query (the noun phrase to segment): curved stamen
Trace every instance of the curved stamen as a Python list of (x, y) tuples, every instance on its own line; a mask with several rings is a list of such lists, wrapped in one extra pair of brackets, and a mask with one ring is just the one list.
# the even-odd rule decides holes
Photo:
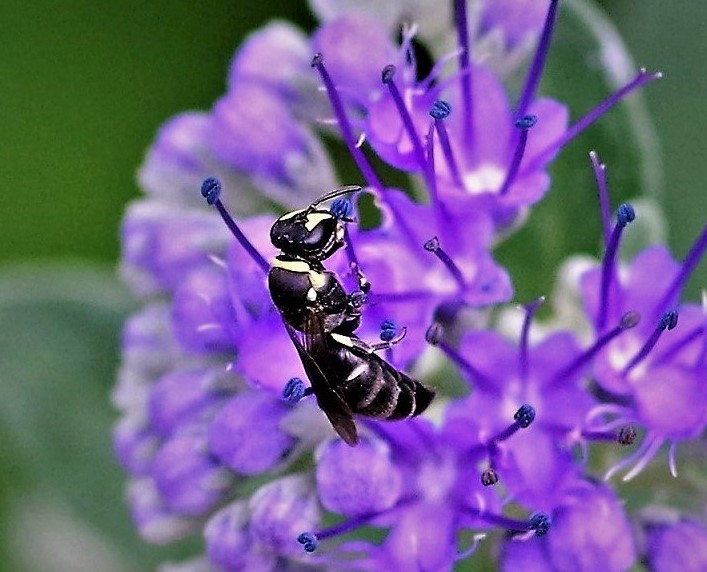
[(445, 232), (453, 226), (450, 221), (449, 216), (443, 203), (439, 200), (439, 196), (437, 190), (437, 180), (435, 174), (434, 143), (434, 124), (431, 124), (427, 136), (427, 157), (426, 180), (427, 180), (431, 204), (432, 204), (437, 221), (437, 227), (441, 232)]
[(668, 454), (668, 459), (669, 469), (673, 477), (677, 478), (678, 475), (676, 461), (677, 442), (673, 442), (669, 445)]
[(447, 102), (443, 100), (436, 100), (429, 113), (434, 120), (434, 127), (438, 135), (444, 157), (456, 185), (462, 187), (463, 183), (457, 162), (452, 150), (448, 134), (444, 120), (451, 112), (451, 105)]
[(381, 75), (382, 81), (388, 88), (402, 121), (405, 129), (412, 144), (418, 165), (421, 171), (426, 174), (427, 168), (427, 163), (422, 145), (411, 116), (395, 83), (394, 78), (396, 69), (394, 65), (387, 65), (383, 70)]
[(635, 428), (633, 426), (622, 424), (618, 431), (604, 430), (582, 430), (580, 434), (582, 438), (589, 441), (610, 442), (615, 442), (624, 445), (630, 445), (634, 443), (637, 435)]
[(631, 471), (623, 477), (623, 481), (629, 480), (635, 477), (647, 464), (656, 454), (663, 442), (662, 438), (652, 437), (647, 437), (633, 453), (617, 463), (605, 473), (604, 480), (609, 480), (617, 473), (627, 467), (636, 463)]
[(548, 161), (548, 158), (578, 135), (603, 115), (612, 107), (630, 93), (646, 84), (662, 77), (661, 72), (649, 73), (643, 67), (637, 76), (633, 80), (610, 96), (591, 110), (583, 117), (573, 125), (563, 134), (538, 153), (533, 160), (524, 167), (523, 173), (530, 172), (535, 170)]
[(656, 313), (662, 312), (665, 308), (669, 307), (673, 299), (677, 293), (683, 286), (701, 259), (707, 247), (707, 225), (705, 225), (701, 233), (693, 244), (685, 258), (679, 272), (656, 307)]
[(414, 501), (415, 497), (410, 496), (400, 500), (393, 506), (385, 510), (366, 513), (343, 521), (329, 528), (314, 532), (304, 532), (297, 537), (297, 541), (303, 545), (305, 551), (310, 552), (314, 552), (318, 545), (318, 541), (337, 536), (366, 525), (377, 517), (394, 511)]
[(519, 364), (518, 362), (519, 377), (523, 383), (527, 382), (529, 367), (529, 360), (528, 347), (530, 326), (537, 310), (545, 301), (545, 297), (540, 297), (526, 306), (525, 307), (525, 316), (521, 332), (519, 352)]
[(463, 73), (460, 77), (461, 98), (463, 118), (462, 122), (463, 128), (463, 139), (465, 143), (462, 148), (465, 149), (471, 149), (473, 126), (473, 111), (472, 78), (470, 62), (471, 55), (466, 7), (466, 0), (454, 0), (454, 12), (455, 26), (457, 34), (457, 40), (460, 48), (459, 59), (459, 68), (462, 73), (467, 71), (470, 73)]
[(528, 132), (537, 122), (537, 116), (529, 114), (515, 121), (515, 127), (520, 130), (520, 134), (513, 157), (504, 181), (501, 186), (498, 194), (501, 196), (505, 195), (517, 176), (519, 167), (522, 161), (527, 142)]
[[(488, 391), (497, 393), (495, 386), (488, 377), (469, 362), (455, 349), (446, 342), (442, 340), (440, 335), (433, 340), (438, 343), (432, 343), (430, 340), (436, 337), (433, 334), (425, 337), (428, 342), (440, 348), (445, 354), (452, 361), (472, 378), (476, 384), (484, 387)], [(471, 380), (467, 382), (471, 384)]]
[(433, 237), (424, 244), (424, 248), (429, 252), (432, 252), (446, 267), (457, 283), (462, 291), (465, 287), (465, 283), (463, 275), (459, 268), (456, 265), (451, 258), (441, 247), (437, 237)]
[(242, 232), (221, 201), (220, 196), (222, 188), (220, 181), (214, 177), (209, 177), (203, 181), (201, 188), (201, 194), (206, 199), (208, 204), (216, 207), (228, 228), (248, 254), (265, 273), (269, 272), (270, 266), (265, 259)]
[(546, 534), (551, 526), (551, 521), (548, 515), (541, 513), (537, 513), (533, 515), (527, 520), (523, 520), (513, 519), (499, 514), (491, 513), (471, 507), (465, 507), (467, 512), (476, 517), (492, 524), (500, 526), (511, 532), (523, 532), (534, 531), (536, 536), (542, 536)]
[(478, 533), (473, 536), (471, 545), (467, 549), (462, 551), (458, 553), (454, 560), (458, 562), (470, 557), (475, 553), (478, 548), (480, 541), (486, 538), (487, 535), (484, 533)]
[(672, 330), (677, 326), (678, 318), (678, 313), (674, 309), (665, 313), (661, 318), (658, 325), (646, 342), (636, 355), (632, 358), (622, 371), (622, 375), (625, 376), (641, 362), (645, 359), (658, 341), (660, 337), (665, 330)]
[(317, 53), (313, 58), (311, 64), (318, 72), (322, 80), (328, 96), (344, 141), (350, 153), (351, 154), (369, 186), (382, 190), (383, 186), (373, 168), (367, 160), (361, 149), (357, 145), (357, 139), (354, 135), (353, 130), (345, 112), (343, 104), (336, 88), (323, 62), (323, 56)]
[(534, 408), (528, 404), (524, 404), (518, 409), (514, 415), (514, 421), (511, 425), (494, 436), (490, 441), (495, 443), (499, 443), (508, 439), (516, 432), (520, 429), (524, 429), (529, 427), (535, 419), (536, 414)]
[(597, 318), (597, 331), (601, 332), (604, 328), (608, 314), (609, 299), (608, 301), (610, 285), (614, 279), (614, 270), (619, 242), (624, 228), (635, 219), (635, 212), (632, 206), (628, 204), (622, 204), (617, 210), (616, 216), (617, 220), (616, 224), (612, 232), (603, 258), (602, 265), (601, 286), (599, 306), (599, 314)]
[(610, 214), (609, 197), (606, 176), (606, 168), (604, 164), (600, 163), (598, 155), (595, 151), (591, 151), (589, 155), (592, 165), (597, 186), (600, 209), (600, 215), (602, 227), (603, 238), (605, 247), (608, 246), (611, 231), (610, 226)]
[(595, 341), (593, 345), (578, 356), (571, 362), (557, 373), (553, 377), (549, 382), (549, 387), (562, 381), (573, 374), (576, 370), (588, 363), (603, 347), (616, 337), (626, 330), (635, 327), (638, 323), (641, 317), (635, 312), (628, 312), (623, 315), (619, 325), (605, 333)]
[(541, 77), (546, 60), (556, 19), (557, 9), (559, 0), (552, 0), (548, 9), (540, 39), (520, 98), (516, 112), (516, 118), (520, 118), (524, 116), (534, 96)]

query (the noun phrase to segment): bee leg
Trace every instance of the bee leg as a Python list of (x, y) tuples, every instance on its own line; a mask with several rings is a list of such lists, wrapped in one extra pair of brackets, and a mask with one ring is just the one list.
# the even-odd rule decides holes
[(356, 276), (358, 282), (359, 290), (365, 294), (369, 292), (371, 287), (370, 283), (361, 269), (359, 265), (355, 262), (351, 262), (350, 265), (352, 271)]
[(400, 342), (405, 337), (407, 329), (403, 327), (398, 335), (394, 338), (388, 341), (379, 342), (374, 344), (369, 344), (358, 338), (338, 333), (332, 333), (331, 335), (333, 339), (342, 345), (358, 351), (364, 354), (371, 354), (377, 351), (387, 349)]

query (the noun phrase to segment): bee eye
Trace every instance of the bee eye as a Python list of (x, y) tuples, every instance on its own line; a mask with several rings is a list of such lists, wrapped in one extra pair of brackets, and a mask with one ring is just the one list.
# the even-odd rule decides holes
[(320, 223), (311, 230), (303, 242), (307, 246), (316, 249), (325, 246), (329, 239), (330, 234), (330, 229), (326, 228), (328, 225)]

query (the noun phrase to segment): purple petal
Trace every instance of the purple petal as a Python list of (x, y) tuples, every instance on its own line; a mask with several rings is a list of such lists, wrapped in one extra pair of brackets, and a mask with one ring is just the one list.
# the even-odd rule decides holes
[(274, 91), (253, 81), (243, 81), (234, 86), (229, 93), (216, 103), (213, 113), (213, 122), (210, 141), (214, 154), (223, 161), (235, 168), (256, 177), (261, 177), (284, 181), (288, 180), (287, 161), (293, 161), (306, 153), (306, 137), (303, 126), (296, 121), (284, 100)]
[(300, 555), (303, 547), (296, 541), (301, 532), (315, 530), (319, 525), (321, 516), (315, 490), (308, 475), (298, 474), (288, 476), (272, 481), (258, 489), (251, 498), (249, 505), (251, 510), (251, 533), (258, 542), (265, 545), (271, 550), (283, 555)]
[(648, 554), (648, 561), (653, 572), (670, 572), (674, 571), (687, 572), (700, 572), (707, 569), (707, 526), (702, 522), (695, 520), (685, 520), (672, 525), (658, 525), (649, 529), (647, 538)]
[(228, 475), (209, 453), (205, 438), (197, 434), (177, 434), (163, 444), (156, 456), (152, 468), (152, 474), (157, 490), (164, 500), (166, 506), (179, 515), (203, 515), (221, 499), (224, 491), (230, 483)]
[(172, 320), (176, 336), (180, 343), (187, 351), (197, 353), (231, 353), (235, 351), (234, 339), (237, 322), (237, 317), (228, 288), (228, 281), (225, 271), (214, 266), (195, 269), (178, 285), (174, 294), (172, 310)]
[(553, 516), (553, 526), (546, 538), (551, 561), (555, 568), (561, 570), (574, 570), (578, 572), (594, 572), (598, 570), (605, 572), (622, 572), (631, 567), (637, 557), (632, 528), (620, 503), (610, 490), (602, 488), (588, 488), (574, 501), (558, 509)]
[(233, 62), (229, 76), (229, 88), (234, 89), (243, 81), (255, 79), (285, 92), (291, 90), (296, 82), (300, 81), (303, 74), (310, 73), (310, 62), (312, 53), (307, 37), (295, 27), (286, 22), (273, 22), (249, 35), (239, 49)]
[(542, 29), (549, 4), (549, 0), (495, 0), (484, 4), (484, 8), (481, 26), (485, 32), (491, 32), (497, 30), (501, 30), (510, 48), (527, 38), (540, 34)]
[(216, 416), (210, 425), (208, 439), (210, 450), (219, 460), (235, 471), (248, 475), (259, 474), (268, 470), (280, 462), (294, 445), (294, 440), (280, 428), (280, 422), (290, 409), (285, 403), (270, 396), (265, 393), (245, 391), (232, 398), (228, 403)]
[(673, 439), (695, 438), (704, 431), (707, 421), (707, 389), (704, 384), (707, 379), (707, 367), (691, 371), (677, 366), (665, 365), (649, 369), (635, 384), (634, 395), (639, 418), (644, 425), (657, 435)]
[(367, 106), (371, 95), (382, 91), (381, 72), (385, 66), (397, 61), (397, 49), (390, 39), (386, 30), (376, 20), (360, 15), (349, 14), (334, 21), (324, 24), (314, 35), (312, 39), (313, 53), (321, 53), (328, 71), (338, 89), (347, 99), (351, 99), (359, 105)]
[(157, 433), (164, 437), (168, 436), (191, 425), (203, 423), (221, 404), (224, 398), (217, 390), (217, 375), (215, 371), (201, 370), (176, 370), (162, 377), (152, 389), (149, 404), (149, 413), (151, 424)]
[(353, 449), (338, 439), (328, 441), (318, 450), (316, 474), (317, 487), (323, 506), (331, 511), (348, 516), (356, 516), (383, 511), (391, 507), (396, 503), (402, 492), (402, 477), (390, 458), (390, 450), (381, 442), (364, 440)]
[(141, 536), (148, 542), (155, 544), (167, 544), (183, 538), (195, 532), (199, 526), (198, 522), (183, 516), (175, 514), (165, 505), (164, 501), (157, 490), (152, 479), (144, 478), (131, 481), (128, 487), (128, 501), (131, 507), (132, 517)]
[(124, 415), (116, 425), (113, 432), (114, 451), (121, 465), (134, 476), (142, 476), (147, 474), (159, 444), (158, 438), (150, 429), (145, 419), (140, 415)]

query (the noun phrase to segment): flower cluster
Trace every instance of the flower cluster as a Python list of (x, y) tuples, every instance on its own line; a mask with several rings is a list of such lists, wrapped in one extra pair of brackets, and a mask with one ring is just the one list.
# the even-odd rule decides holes
[[(145, 304), (124, 326), (122, 364), (113, 398), (122, 415), (113, 432), (116, 454), (130, 476), (128, 499), (140, 535), (162, 545), (202, 532), (205, 553), (185, 563), (164, 565), (164, 571), (451, 570), (484, 543), (496, 542), (501, 569), (624, 571), (642, 557), (655, 569), (697, 570), (706, 565), (707, 528), (700, 520), (629, 513), (608, 481), (617, 472), (634, 478), (667, 442), (670, 469), (677, 473), (676, 445), (703, 435), (707, 424), (707, 309), (681, 300), (681, 290), (707, 249), (707, 226), (682, 261), (675, 261), (663, 246), (651, 246), (627, 262), (620, 257), (622, 236), (639, 213), (623, 203), (612, 217), (603, 164), (591, 154), (599, 191), (604, 248), (599, 262), (584, 265), (564, 288), (573, 292), (582, 321), (573, 329), (535, 323), (542, 298), (521, 306), (522, 322), (512, 336), (501, 334), (491, 307), (513, 299), (512, 277), (493, 257), (492, 247), (520, 225), (551, 185), (547, 168), (564, 146), (626, 95), (660, 76), (643, 71), (572, 125), (565, 104), (536, 95), (558, 15), (558, 0), (476, 2), (472, 11), (464, 0), (442, 7), (402, 0), (374, 8), (374, 3), (311, 0), (322, 25), (309, 37), (285, 23), (271, 24), (250, 36), (234, 58), (227, 92), (208, 113), (186, 113), (171, 120), (161, 129), (139, 175), (147, 197), (129, 206), (122, 228), (122, 275)], [(361, 441), (353, 448), (337, 438), (312, 394), (301, 358), (268, 292), (267, 274), (277, 251), (270, 241), (274, 204), (285, 210), (303, 208), (339, 184), (323, 138), (340, 138), (360, 173), (360, 182), (373, 200), (379, 223), (357, 225), (372, 214), (341, 198), (330, 205), (334, 218), (346, 220), (345, 247), (325, 262), (350, 293), (361, 287), (364, 274), (371, 290), (361, 297), (360, 339), (372, 340), (392, 369), (406, 371), (426, 382), (455, 374), (463, 390), (439, 393), (426, 415), (393, 422), (357, 417)], [(408, 175), (422, 195), (387, 186), (375, 167), (378, 160)], [(589, 453), (609, 447), (613, 455), (637, 442), (632, 452), (605, 469), (605, 483), (598, 480)], [(519, 74), (528, 67), (515, 103), (501, 78)], [(419, 60), (422, 45), (437, 59), (428, 69)], [(687, 536), (694, 552), (679, 544)]]

